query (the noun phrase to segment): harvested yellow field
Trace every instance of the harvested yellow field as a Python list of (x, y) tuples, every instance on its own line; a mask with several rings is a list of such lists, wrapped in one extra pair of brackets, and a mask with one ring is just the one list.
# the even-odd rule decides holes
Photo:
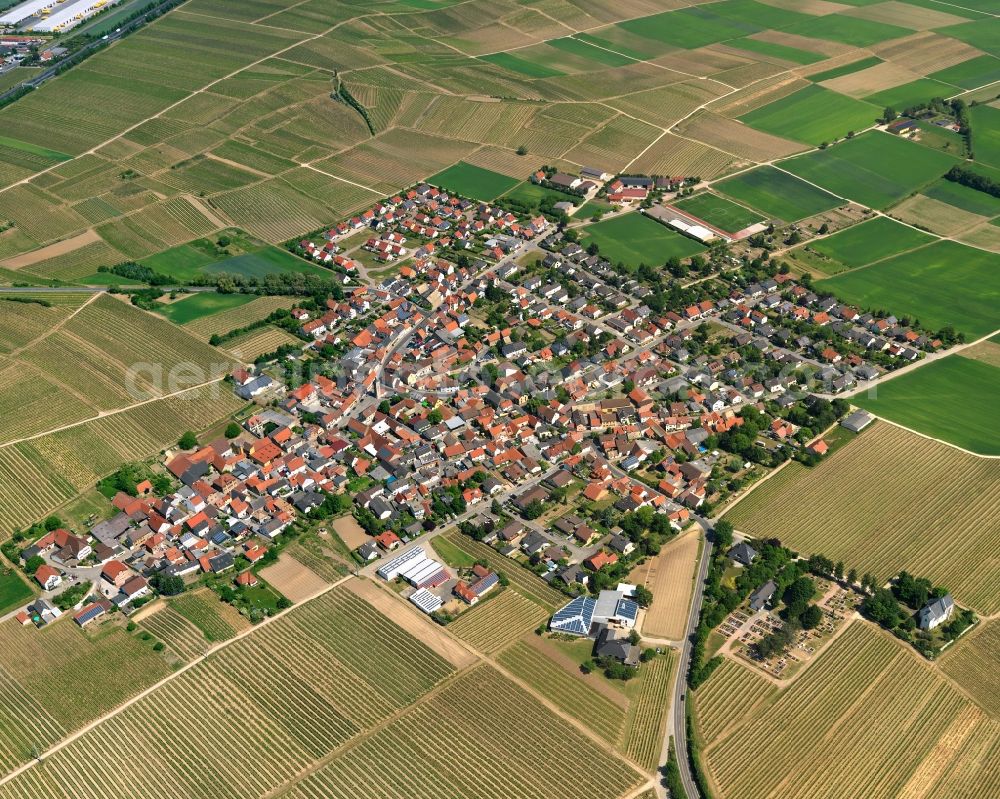
[(892, 215), (903, 221), (928, 229), (940, 235), (953, 236), (965, 231), (969, 231), (988, 222), (987, 218), (921, 194), (917, 194), (906, 199), (892, 210)]
[(728, 118), (707, 110), (698, 112), (677, 126), (675, 132), (744, 159), (760, 162), (769, 161), (796, 153), (806, 149), (804, 145), (754, 129), (737, 120)]
[(299, 339), (282, 329), (271, 326), (267, 326), (229, 340), (222, 346), (243, 362), (251, 362), (262, 355), (272, 353), (283, 345), (300, 343)]
[(266, 567), (260, 571), (260, 576), (282, 594), (293, 602), (300, 602), (313, 596), (327, 587), (329, 583), (310, 569), (286, 553), (282, 553), (278, 562)]
[(960, 351), (962, 356), (1000, 367), (1000, 340), (986, 340)]
[(982, 55), (980, 50), (957, 39), (932, 32), (918, 32), (911, 36), (873, 45), (869, 49), (879, 57), (903, 67), (926, 74), (935, 72)]
[(954, 645), (939, 658), (939, 667), (960, 685), (984, 710), (995, 718), (1000, 719), (1000, 619), (982, 623)]
[[(969, 756), (965, 747), (983, 720), (975, 707), (917, 654), (886, 633), (865, 622), (856, 620), (806, 671), (771, 702), (755, 702), (751, 710), (733, 718), (733, 726), (705, 748), (704, 761), (717, 795), (726, 799), (775, 799), (790, 796), (807, 796), (822, 799), (851, 796), (873, 799), (907, 796), (936, 797), (949, 794), (932, 790), (935, 783), (966, 763)], [(983, 785), (983, 797), (996, 791), (996, 782)], [(730, 693), (737, 697), (743, 686), (737, 680)], [(754, 768), (747, 768), (747, 754), (753, 751)], [(722, 671), (721, 677), (728, 680), (733, 673)]]
[(985, 223), (977, 227), (962, 233), (956, 237), (960, 241), (964, 242), (982, 249), (986, 249), (995, 252), (1000, 252), (1000, 227), (991, 223)]
[(706, 179), (711, 179), (730, 168), (738, 160), (729, 154), (694, 141), (673, 134), (667, 133), (628, 166), (631, 170), (644, 174), (697, 176)]
[(784, 75), (766, 80), (750, 85), (712, 105), (711, 110), (716, 113), (729, 117), (738, 117), (785, 97), (809, 85), (808, 81), (795, 77)]
[(920, 7), (895, 0), (889, 0), (868, 6), (853, 8), (845, 12), (845, 15), (876, 22), (904, 27), (913, 30), (926, 30), (953, 25), (958, 25), (968, 21), (966, 17), (958, 16), (947, 12), (948, 5), (944, 3), (940, 9)]
[(754, 537), (775, 537), (801, 553), (820, 553), (862, 573), (871, 571), (880, 581), (903, 569), (951, 589), (958, 602), (990, 615), (1000, 608), (1000, 460), (980, 458), (880, 421), (813, 469), (792, 462), (740, 502), (725, 516), (739, 530)]
[(684, 635), (696, 569), (701, 537), (699, 527), (686, 533), (662, 548), (659, 554), (635, 570), (630, 577), (630, 581), (640, 582), (653, 593), (653, 603), (645, 610), (641, 631), (644, 636), (661, 639), (680, 640)]
[(852, 73), (824, 81), (820, 85), (824, 87), (850, 96), (859, 98), (918, 80), (920, 75), (898, 64), (887, 61), (880, 64)]
[(331, 525), (334, 531), (340, 538), (349, 550), (353, 550), (370, 540), (370, 537), (350, 513), (333, 521)]

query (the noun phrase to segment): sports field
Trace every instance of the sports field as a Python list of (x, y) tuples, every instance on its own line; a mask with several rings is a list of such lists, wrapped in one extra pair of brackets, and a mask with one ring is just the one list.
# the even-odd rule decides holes
[(855, 403), (880, 416), (929, 436), (949, 442), (968, 450), (985, 455), (1000, 455), (1000, 404), (996, 401), (1000, 388), (1000, 367), (957, 354), (936, 361), (893, 379), (881, 383), (873, 393), (864, 392), (851, 399)]
[(659, 223), (639, 213), (630, 213), (587, 226), (582, 241), (584, 247), (594, 243), (598, 245), (601, 256), (613, 263), (623, 262), (627, 267), (636, 268), (642, 263), (652, 266), (662, 265), (671, 257), (685, 258), (703, 252), (706, 248), (697, 242), (672, 231)]
[(826, 238), (820, 239), (808, 245), (810, 249), (850, 269), (865, 265), (930, 243), (935, 240), (933, 236), (884, 217), (878, 217), (840, 231)]
[(740, 117), (743, 122), (759, 130), (811, 144), (815, 146), (844, 137), (850, 131), (857, 131), (872, 126), (881, 111), (875, 106), (828, 90), (814, 84), (799, 91)]
[(754, 224), (762, 221), (761, 215), (737, 203), (710, 192), (705, 192), (674, 202), (673, 206), (702, 220), (723, 231), (734, 233), (742, 230)]
[(958, 602), (989, 614), (1000, 611), (1000, 566), (994, 556), (1000, 543), (1000, 498), (994, 489), (1000, 479), (1000, 461), (980, 458), (882, 422), (877, 422), (812, 469), (793, 462), (758, 487), (725, 516), (737, 529), (754, 537), (775, 537), (803, 554), (820, 553), (861, 573), (870, 572), (880, 581), (904, 568), (952, 590)]
[(970, 338), (977, 338), (997, 329), (996, 307), (1000, 299), (1000, 255), (973, 248), (951, 241), (940, 241), (928, 246), (820, 282), (820, 286), (847, 302), (868, 308), (891, 308), (897, 316), (906, 315), (915, 316), (926, 329), (938, 330), (949, 324)]
[(882, 209), (938, 179), (957, 161), (954, 157), (889, 134), (875, 131), (832, 146), (781, 162), (780, 167), (834, 193), (873, 208)]
[(768, 164), (721, 181), (713, 186), (716, 190), (762, 212), (769, 217), (792, 222), (841, 205), (843, 201), (829, 193), (798, 179), (794, 176)]
[(461, 196), (482, 200), (491, 200), (508, 191), (518, 184), (518, 180), (505, 175), (461, 161), (456, 164), (428, 178), (427, 182), (434, 186)]
[[(1000, 784), (1000, 768), (982, 760), (999, 744), (1000, 728), (928, 663), (884, 631), (860, 620), (854, 622), (790, 685), (769, 702), (735, 706), (730, 725), (719, 733), (719, 722), (712, 720), (709, 728), (717, 735), (705, 750), (704, 759), (715, 794), (726, 799), (762, 799), (784, 795), (829, 799), (846, 796), (887, 797), (954, 797), (992, 794)], [(730, 679), (729, 695), (739, 698), (746, 686), (753, 696), (760, 696), (760, 681), (748, 670), (720, 669), (698, 693), (711, 693), (714, 680)], [(752, 749), (754, 766), (747, 768), (747, 752)]]

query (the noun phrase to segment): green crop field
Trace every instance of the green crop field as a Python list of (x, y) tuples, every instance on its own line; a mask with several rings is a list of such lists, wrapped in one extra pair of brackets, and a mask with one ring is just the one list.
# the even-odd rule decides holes
[(979, 105), (970, 109), (972, 133), (972, 145), (975, 160), (996, 168), (1000, 168), (1000, 109), (994, 108), (988, 105)]
[(840, 14), (831, 14), (812, 18), (800, 23), (783, 26), (783, 31), (792, 34), (837, 42), (858, 47), (866, 47), (884, 41), (904, 37), (914, 32), (903, 27), (877, 22)]
[(14, 569), (0, 562), (0, 615), (5, 614), (33, 598), (33, 591)]
[(889, 134), (878, 132), (869, 132), (859, 137), (839, 143), (824, 150), (815, 151), (780, 162), (781, 168), (843, 196), (873, 208), (884, 208), (927, 185), (943, 175), (957, 161), (954, 157)]
[(778, 28), (794, 24), (807, 24), (810, 18), (806, 15), (748, 0), (726, 0), (722, 2), (672, 11), (619, 23), (618, 27), (632, 34), (654, 40), (665, 46), (692, 49), (723, 41), (742, 37), (773, 27)]
[(989, 217), (1000, 215), (1000, 198), (946, 179), (941, 179), (922, 191), (924, 195), (969, 212)]
[(261, 277), (267, 274), (296, 272), (330, 276), (330, 272), (275, 246), (246, 243), (248, 251), (240, 255), (222, 256), (215, 254), (215, 243), (205, 239), (177, 246), (151, 256), (141, 259), (142, 264), (155, 271), (183, 283), (189, 282), (203, 276), (224, 273), (253, 277)]
[(571, 54), (580, 56), (607, 66), (614, 67), (625, 66), (634, 63), (635, 59), (598, 47), (574, 37), (565, 37), (557, 39), (549, 40), (546, 44)]
[(510, 190), (519, 183), (518, 179), (460, 161), (458, 163), (428, 178), (427, 182), (436, 187), (465, 197), (487, 201), (492, 200)]
[(623, 262), (628, 267), (636, 268), (642, 263), (652, 266), (664, 264), (671, 257), (686, 258), (704, 251), (704, 246), (673, 231), (661, 224), (641, 214), (631, 214), (610, 218), (584, 228), (585, 234), (582, 240), (585, 247), (594, 242), (599, 246), (601, 256), (613, 263)]
[(762, 221), (762, 215), (732, 201), (709, 192), (705, 192), (674, 202), (673, 206), (702, 220), (723, 231), (736, 233), (754, 224)]
[(509, 70), (526, 75), (532, 78), (546, 78), (562, 76), (563, 72), (529, 60), (503, 52), (483, 56), (482, 60)]
[(762, 55), (769, 56), (803, 65), (814, 63), (826, 59), (824, 55), (814, 52), (775, 43), (745, 37), (728, 43), (730, 46)]
[(582, 198), (577, 196), (524, 181), (515, 186), (512, 190), (503, 195), (504, 199), (509, 199), (522, 203), (531, 208), (538, 208), (542, 201), (547, 199), (556, 202), (566, 201), (578, 204), (582, 202)]
[(814, 84), (740, 117), (741, 121), (759, 130), (815, 145), (843, 137), (850, 131), (857, 131), (871, 126), (879, 115), (880, 109), (873, 105), (836, 93)]
[(842, 200), (779, 169), (769, 165), (760, 167), (721, 181), (713, 186), (716, 190), (762, 212), (768, 217), (792, 222), (844, 204)]
[(883, 107), (888, 106), (897, 109), (904, 109), (930, 100), (934, 98), (946, 98), (956, 93), (954, 87), (945, 83), (927, 78), (923, 78), (915, 81), (877, 92), (864, 98), (868, 102)]
[(949, 442), (968, 450), (985, 455), (1000, 455), (1000, 405), (996, 402), (1000, 388), (1000, 367), (959, 355), (941, 359), (878, 385), (874, 391), (860, 394), (851, 401), (880, 416), (929, 436)]
[(896, 314), (916, 317), (924, 327), (934, 330), (950, 325), (970, 338), (977, 338), (993, 331), (997, 326), (996, 308), (1000, 302), (1000, 255), (976, 249), (951, 241), (942, 241), (820, 282), (820, 286), (845, 301), (867, 308), (892, 308)]
[(808, 79), (817, 83), (861, 71), (885, 62), (876, 56), (872, 56), (820, 72), (809, 75)]
[(176, 324), (185, 324), (209, 315), (229, 310), (248, 303), (254, 300), (256, 296), (249, 294), (221, 294), (213, 292), (200, 292), (163, 306), (159, 312)]
[(933, 236), (884, 217), (878, 217), (838, 232), (808, 245), (810, 249), (840, 264), (849, 269), (865, 265), (934, 242)]
[(946, 83), (966, 89), (970, 89), (988, 84), (1000, 80), (1000, 59), (990, 55), (982, 55), (931, 74), (927, 77)]

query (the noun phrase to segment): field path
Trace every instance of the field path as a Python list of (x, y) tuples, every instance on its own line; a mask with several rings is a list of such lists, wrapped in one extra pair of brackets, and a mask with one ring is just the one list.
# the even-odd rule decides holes
[(80, 312), (98, 298), (103, 295), (104, 290), (92, 293), (90, 297), (70, 314), (32, 340), (6, 354), (7, 358), (15, 358), (22, 352), (34, 345), (44, 340), (54, 333), (61, 329)]
[[(200, 663), (214, 653), (249, 635), (255, 631), (290, 612), (299, 606), (294, 606), (267, 618), (259, 624), (249, 627), (228, 640), (219, 642), (209, 648), (205, 653), (169, 674), (160, 680), (111, 710), (90, 722), (80, 729), (50, 747), (33, 760), (0, 777), (0, 786), (4, 785), (46, 758), (61, 750), (97, 726), (128, 708)], [(348, 575), (316, 592), (308, 601), (314, 600), (353, 577)]]

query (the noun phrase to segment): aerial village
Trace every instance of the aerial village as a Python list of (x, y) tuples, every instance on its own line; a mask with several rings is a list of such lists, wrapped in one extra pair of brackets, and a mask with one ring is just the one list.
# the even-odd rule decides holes
[[(836, 445), (828, 436), (849, 408), (837, 394), (946, 346), (936, 335), (821, 295), (748, 245), (768, 234), (764, 225), (725, 239), (697, 220), (673, 214), (667, 201), (697, 179), (612, 176), (595, 169), (578, 176), (539, 170), (535, 181), (566, 192), (565, 207), (527, 216), (421, 184), (288, 248), (340, 275), (343, 297), (303, 303), (291, 311), (303, 346), (231, 372), (228, 388), (252, 405), (233, 434), (173, 450), (140, 481), (123, 471), (112, 499), (116, 514), (84, 530), (34, 528), (14, 539), (19, 558), (43, 592), (17, 619), (40, 627), (68, 611), (82, 627), (113, 613), (128, 615), (156, 597), (202, 580), (235, 605), (256, 583), (255, 566), (278, 560), (288, 529), (350, 513), (359, 532), (346, 542), (350, 568), (393, 582), (417, 608), (446, 624), (501, 588), (512, 570), (529, 569), (566, 596), (567, 605), (552, 618), (553, 631), (594, 637), (601, 651), (633, 666), (639, 653), (626, 637), (648, 595), (627, 582), (629, 572), (664, 542), (790, 458), (814, 464)], [(631, 270), (606, 259), (567, 227), (567, 213), (595, 192), (627, 213), (643, 213), (713, 248), (689, 264)], [(441, 564), (426, 540), (456, 531), (490, 547), (497, 557), (465, 570)], [(862, 411), (845, 418), (843, 428), (856, 433), (872, 420)], [(390, 266), (387, 274), (374, 275), (373, 264)], [(727, 245), (746, 244), (737, 258)]]

